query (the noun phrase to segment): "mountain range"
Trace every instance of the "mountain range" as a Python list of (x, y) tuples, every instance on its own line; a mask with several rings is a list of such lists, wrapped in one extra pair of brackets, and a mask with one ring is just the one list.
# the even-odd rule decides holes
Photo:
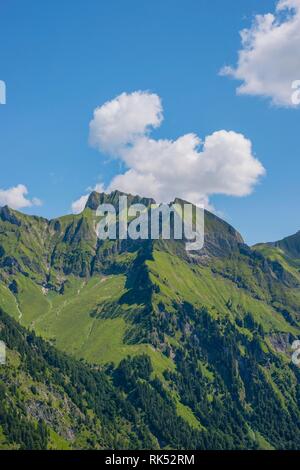
[[(7, 364), (0, 367), (0, 448), (125, 449), (142, 448), (165, 449), (300, 449), (300, 368), (292, 362), (292, 342), (300, 337), (300, 232), (277, 242), (248, 246), (234, 228), (212, 213), (205, 211), (205, 245), (199, 253), (188, 254), (181, 240), (98, 240), (95, 230), (95, 211), (101, 202), (116, 204), (121, 193), (115, 191), (110, 194), (92, 192), (82, 213), (49, 220), (15, 211), (6, 206), (0, 209), (0, 338), (7, 344)], [(149, 208), (154, 200), (128, 195), (129, 203), (142, 203)]]

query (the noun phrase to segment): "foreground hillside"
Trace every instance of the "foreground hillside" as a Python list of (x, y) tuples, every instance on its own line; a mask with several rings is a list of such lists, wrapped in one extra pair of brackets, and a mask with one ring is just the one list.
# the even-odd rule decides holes
[[(100, 395), (102, 414), (109, 414), (107, 432), (99, 423), (100, 430), (70, 424), (72, 439), (60, 426), (54, 427), (41, 416), (41, 423), (67, 445), (82, 447), (94, 447), (257, 448), (300, 448), (300, 406), (299, 370), (291, 361), (291, 342), (300, 336), (300, 255), (297, 235), (291, 240), (251, 248), (244, 244), (241, 236), (227, 223), (207, 212), (205, 216), (205, 248), (197, 254), (188, 255), (181, 241), (98, 241), (94, 230), (95, 210), (101, 201), (116, 204), (118, 196), (116, 192), (109, 195), (92, 193), (82, 214), (62, 217), (51, 221), (22, 214), (7, 208), (0, 209), (0, 305), (14, 320), (10, 320), (15, 328), (20, 328), (15, 321), (47, 340), (35, 340), (46, 349), (94, 375), (101, 368), (101, 376), (112, 389), (105, 403)], [(115, 418), (108, 412), (110, 404), (123, 401), (136, 409), (137, 417), (118, 411), (122, 431), (117, 441), (113, 441)], [(95, 416), (95, 410), (90, 405), (80, 410), (87, 421)], [(25, 403), (33, 397), (27, 389), (24, 396), (14, 398), (15, 403)], [(23, 379), (22, 369), (16, 366), (4, 369)], [(92, 367), (62, 355), (59, 350), (93, 365)], [(152, 201), (131, 196), (132, 201), (150, 205)], [(37, 416), (26, 408), (26, 418), (36, 420)], [(49, 392), (38, 396), (42, 403), (47, 401)], [(57, 374), (69, 375), (56, 363)], [(175, 432), (179, 419), (184, 433)], [(170, 433), (161, 423), (170, 421)], [(13, 379), (7, 376), (4, 381), (7, 387)], [(63, 417), (63, 421), (72, 422), (72, 416)], [(48, 379), (48, 386), (52, 386), (54, 375)], [(28, 383), (34, 379), (30, 376), (23, 380)], [(54, 444), (48, 436), (47, 446)], [(42, 383), (33, 386), (41, 390)], [(74, 406), (79, 406), (71, 395)]]
[(124, 359), (115, 370), (111, 367), (101, 369), (75, 360), (60, 352), (16, 323), (11, 317), (0, 311), (0, 323), (1, 337), (7, 345), (7, 364), (0, 367), (0, 449), (83, 449), (87, 448), (106, 449), (159, 449), (162, 445), (170, 448), (207, 447), (208, 438), (185, 422), (176, 412), (176, 406), (169, 393), (165, 391), (162, 383), (154, 377), (150, 359), (145, 355)]

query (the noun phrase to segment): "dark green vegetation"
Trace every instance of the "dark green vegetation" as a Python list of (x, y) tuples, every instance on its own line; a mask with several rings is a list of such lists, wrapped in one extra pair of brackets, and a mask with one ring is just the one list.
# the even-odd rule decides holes
[[(1, 417), (0, 440), (2, 447), (49, 448), (180, 448), (221, 449), (236, 448), (300, 448), (300, 371), (291, 361), (291, 344), (300, 334), (300, 233), (276, 243), (248, 247), (237, 232), (222, 220), (207, 212), (205, 219), (206, 234), (204, 250), (188, 255), (181, 241), (98, 241), (95, 232), (95, 210), (101, 201), (117, 203), (118, 195), (116, 191), (110, 195), (92, 193), (83, 214), (63, 217), (51, 221), (22, 214), (7, 208), (0, 209), (0, 306), (9, 316), (2, 314), (0, 337), (8, 344), (8, 365), (0, 366), (1, 388)], [(133, 201), (149, 205), (151, 201), (134, 197)]]

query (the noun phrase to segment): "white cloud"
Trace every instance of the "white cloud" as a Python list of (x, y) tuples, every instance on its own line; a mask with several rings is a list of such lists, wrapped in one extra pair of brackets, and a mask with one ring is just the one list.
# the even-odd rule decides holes
[(160, 97), (154, 94), (137, 91), (130, 94), (123, 93), (116, 98), (95, 109), (93, 119), (90, 123), (90, 143), (101, 151), (105, 151), (112, 154), (118, 151), (119, 147), (134, 142), (136, 138), (145, 134), (150, 127), (158, 127), (162, 120), (162, 109)]
[(300, 78), (300, 0), (280, 0), (277, 4), (275, 12), (262, 15), (256, 15), (250, 29), (241, 30), (242, 48), (238, 54), (238, 62), (236, 68), (226, 66), (221, 70), (221, 74), (229, 76), (243, 82), (237, 89), (238, 94), (256, 95), (271, 98), (273, 104), (289, 107), (295, 107), (292, 101), (292, 83)]
[[(134, 194), (151, 197), (161, 202), (169, 202), (177, 196), (195, 203), (204, 203), (209, 206), (208, 197), (213, 194), (223, 194), (235, 196), (244, 196), (251, 193), (260, 176), (264, 174), (264, 167), (253, 155), (251, 142), (242, 135), (233, 131), (220, 130), (206, 137), (203, 142), (196, 134), (186, 134), (175, 140), (161, 139), (155, 140), (149, 136), (151, 129), (158, 126), (162, 120), (162, 110), (160, 98), (156, 95), (141, 91), (130, 94), (124, 93), (113, 100), (96, 109), (93, 119), (90, 124), (90, 142), (99, 149), (117, 157), (125, 164), (126, 169), (125, 173), (116, 175), (105, 189), (107, 193), (115, 189)], [(86, 194), (72, 205), (76, 211), (82, 210), (87, 198)]]
[[(219, 130), (208, 136), (203, 141), (194, 133), (184, 135), (175, 140), (161, 139), (156, 140), (150, 137), (151, 130), (162, 122), (162, 108), (160, 99), (157, 95), (139, 91), (131, 94), (123, 94), (95, 110), (93, 119), (90, 124), (90, 142), (100, 150), (120, 159), (127, 169), (124, 173), (116, 175), (105, 188), (102, 183), (86, 190), (104, 191), (108, 192), (117, 189), (125, 192), (153, 198), (160, 202), (168, 202), (178, 197), (210, 208), (209, 197), (214, 194), (223, 194), (235, 196), (244, 196), (251, 193), (260, 176), (264, 174), (264, 167), (253, 154), (251, 141), (240, 134), (233, 131)], [(79, 213), (84, 209), (89, 194), (85, 194), (71, 204), (74, 213)]]
[(120, 154), (128, 169), (124, 174), (117, 175), (110, 183), (108, 190), (118, 189), (124, 191), (153, 197), (157, 200), (166, 202), (171, 200), (177, 196), (198, 204), (213, 194), (224, 194), (236, 196), (244, 196), (250, 194), (257, 180), (264, 172), (262, 165), (252, 154), (251, 142), (242, 135), (231, 131), (220, 130), (205, 138), (203, 144), (195, 134), (187, 134), (174, 141), (166, 140), (155, 140), (145, 137), (137, 139), (133, 146), (122, 150)]
[(82, 212), (84, 209), (89, 196), (89, 194), (85, 194), (87, 195), (82, 195), (80, 198), (75, 201), (73, 201), (71, 206), (73, 214), (78, 214)]
[(73, 213), (77, 214), (81, 213), (84, 209), (91, 191), (103, 192), (105, 188), (103, 184), (99, 183), (92, 187), (87, 188), (88, 193), (84, 195), (83, 195), (76, 200), (72, 202), (71, 208)]
[(14, 209), (19, 209), (32, 206), (39, 206), (43, 203), (38, 198), (34, 198), (31, 200), (27, 198), (28, 190), (26, 186), (22, 184), (17, 185), (8, 189), (0, 189), (0, 206), (8, 205), (10, 207)]
[(31, 202), (32, 204), (30, 205), (38, 206), (42, 206), (43, 203), (41, 199), (34, 197)]

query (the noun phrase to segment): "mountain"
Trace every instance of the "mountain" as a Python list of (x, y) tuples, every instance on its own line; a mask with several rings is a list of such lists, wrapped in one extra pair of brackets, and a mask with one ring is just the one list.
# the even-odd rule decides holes
[[(299, 368), (291, 362), (291, 343), (300, 335), (300, 278), (299, 234), (274, 244), (261, 244), (251, 248), (245, 244), (240, 234), (227, 223), (209, 212), (205, 211), (205, 246), (199, 253), (188, 254), (181, 240), (99, 240), (95, 234), (96, 209), (101, 202), (117, 205), (120, 192), (108, 194), (92, 192), (84, 210), (80, 215), (70, 215), (51, 220), (22, 214), (7, 207), (0, 209), (0, 306), (23, 332), (24, 336), (35, 333), (40, 343), (77, 364), (83, 364), (92, 373), (100, 367), (115, 394), (124, 399), (137, 411), (138, 417), (124, 416), (124, 429), (136, 429), (128, 436), (125, 431), (116, 447), (195, 448), (300, 448), (300, 406)], [(80, 430), (76, 429), (67, 444), (77, 448), (85, 448), (89, 442), (80, 439)], [(116, 445), (95, 432), (92, 445), (100, 447)], [(129, 195), (129, 203), (142, 203), (149, 209), (154, 200)], [(167, 436), (161, 421), (162, 415), (170, 424)], [(85, 417), (95, 412), (86, 409), (81, 411)], [(36, 415), (28, 410), (29, 419), (36, 420)], [(177, 420), (181, 420), (180, 427), (186, 431), (179, 434)], [(18, 368), (14, 372), (18, 378), (23, 370)], [(54, 433), (63, 437), (58, 425)], [(42, 420), (47, 429), (52, 425)], [(58, 374), (64, 373), (57, 365)]]
[[(178, 415), (170, 394), (165, 391), (161, 382), (152, 376), (152, 366), (148, 356), (142, 355), (132, 359), (126, 357), (116, 369), (92, 367), (85, 363), (77, 361), (58, 351), (33, 333), (26, 330), (1, 310), (0, 319), (1, 335), (7, 346), (7, 363), (1, 366), (0, 399), (0, 449), (58, 449), (65, 450), (74, 448), (111, 449), (140, 449), (145, 448), (160, 449), (160, 441), (171, 447), (204, 446), (204, 439), (199, 430), (195, 430)], [(156, 413), (151, 410), (154, 405)], [(165, 423), (169, 425), (166, 430)]]
[(296, 278), (300, 281), (300, 230), (297, 233), (293, 235), (276, 242), (265, 243), (259, 244), (254, 246), (254, 249), (258, 251), (264, 255), (268, 259), (272, 261), (278, 262), (284, 269), (292, 274)]

